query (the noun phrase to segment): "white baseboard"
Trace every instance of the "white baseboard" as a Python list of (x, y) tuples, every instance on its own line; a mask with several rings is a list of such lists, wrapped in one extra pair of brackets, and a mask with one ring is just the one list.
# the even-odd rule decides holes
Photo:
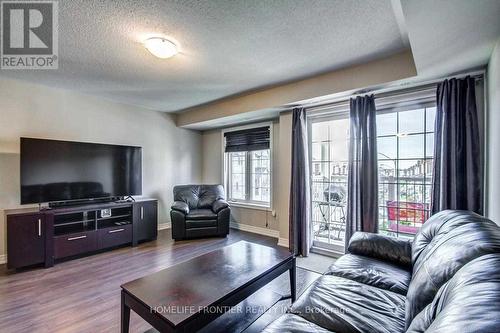
[(168, 223), (159, 223), (158, 226), (158, 230), (163, 230), (172, 228), (171, 227), (171, 222), (166, 222)]
[(230, 226), (231, 228), (240, 230), (244, 231), (258, 234), (275, 238), (279, 238), (279, 231), (270, 229), (243, 224), (234, 222), (230, 222)]
[(7, 262), (7, 256), (5, 253), (4, 255), (0, 255), (0, 264), (6, 264)]
[(289, 248), (289, 239), (285, 238), (281, 238), (281, 236), (278, 240), (278, 246), (280, 246), (284, 247)]

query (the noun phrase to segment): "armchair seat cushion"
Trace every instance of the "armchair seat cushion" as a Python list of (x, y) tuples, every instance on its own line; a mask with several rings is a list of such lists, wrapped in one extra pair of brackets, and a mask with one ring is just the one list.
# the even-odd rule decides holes
[(186, 220), (186, 229), (204, 228), (211, 227), (217, 227), (217, 220), (213, 219), (214, 220)]
[(387, 290), (406, 295), (411, 278), (411, 274), (410, 270), (381, 260), (363, 256), (351, 254), (346, 254), (337, 260), (334, 264), (330, 266), (328, 270), (325, 274), (338, 276)]
[(291, 312), (328, 330), (338, 333), (362, 333), (367, 332), (378, 333), (396, 333), (405, 331), (405, 297), (399, 294), (347, 279), (330, 275), (323, 275), (314, 282), (298, 299), (292, 306)]
[(217, 220), (217, 214), (215, 213), (210, 209), (192, 209), (186, 216), (186, 221), (191, 220)]

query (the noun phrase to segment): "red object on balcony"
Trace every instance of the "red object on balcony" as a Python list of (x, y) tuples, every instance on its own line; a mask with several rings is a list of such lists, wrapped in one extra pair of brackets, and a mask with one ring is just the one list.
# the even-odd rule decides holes
[(422, 203), (409, 202), (387, 201), (388, 216), (389, 224), (388, 229), (391, 231), (403, 233), (414, 234), (418, 231), (422, 224), (426, 221), (429, 216), (428, 208), (428, 204)]

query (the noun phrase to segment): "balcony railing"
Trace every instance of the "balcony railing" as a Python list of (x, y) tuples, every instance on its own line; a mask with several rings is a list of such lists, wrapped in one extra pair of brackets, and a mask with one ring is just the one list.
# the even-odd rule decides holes
[(315, 241), (328, 244), (343, 243), (345, 235), (346, 210), (347, 202), (347, 178), (344, 176), (334, 178), (334, 182), (324, 182), (313, 179), (312, 186), (312, 226)]
[[(379, 190), (384, 192), (379, 194), (379, 228), (379, 232), (388, 235), (398, 237), (412, 237), (419, 229), (429, 215), (428, 196), (425, 192), (426, 188), (423, 177), (407, 177), (398, 183), (394, 182), (394, 177), (379, 177)], [(347, 175), (336, 175), (331, 177), (331, 181), (326, 181), (321, 177), (312, 178), (312, 225), (314, 241), (329, 244), (344, 244), (347, 206)], [(413, 200), (398, 201), (397, 197), (404, 194), (407, 199)]]

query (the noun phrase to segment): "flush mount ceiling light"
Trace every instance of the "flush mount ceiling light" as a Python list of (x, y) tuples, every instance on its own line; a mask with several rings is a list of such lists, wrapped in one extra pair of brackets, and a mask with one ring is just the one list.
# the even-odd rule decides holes
[(178, 53), (177, 46), (172, 42), (164, 38), (160, 37), (154, 37), (148, 39), (144, 42), (144, 46), (145, 46), (147, 50), (155, 56), (163, 59), (170, 58)]

